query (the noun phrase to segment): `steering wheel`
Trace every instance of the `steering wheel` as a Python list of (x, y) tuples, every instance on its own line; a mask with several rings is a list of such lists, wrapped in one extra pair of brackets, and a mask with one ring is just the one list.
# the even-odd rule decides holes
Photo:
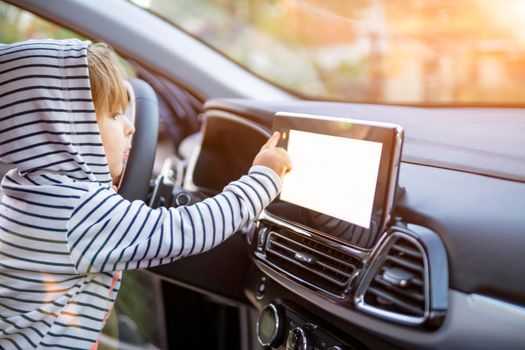
[(145, 201), (150, 187), (150, 181), (155, 158), (155, 153), (158, 139), (159, 123), (159, 110), (157, 97), (151, 86), (143, 80), (133, 78), (128, 80), (126, 84), (128, 89), (129, 101), (128, 107), (124, 114), (134, 123), (135, 129), (135, 133), (132, 138), (131, 148), (125, 168), (120, 181), (118, 192), (124, 198), (131, 201), (139, 199)]

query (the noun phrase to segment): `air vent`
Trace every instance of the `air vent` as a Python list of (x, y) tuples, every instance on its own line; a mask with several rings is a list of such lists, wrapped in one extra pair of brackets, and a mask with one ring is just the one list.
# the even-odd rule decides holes
[(398, 236), (390, 247), (387, 252), (386, 258), (372, 278), (369, 285), (364, 294), (364, 303), (369, 306), (382, 310), (410, 317), (421, 318), (425, 316), (426, 305), (425, 280), (425, 263), (423, 253), (420, 246), (408, 239)]
[(271, 264), (290, 275), (296, 279), (322, 290), (336, 297), (342, 298), (348, 293), (352, 279), (354, 278), (359, 261), (354, 257), (347, 253), (329, 246), (316, 240), (284, 230), (278, 232), (273, 232), (270, 233), (266, 247), (266, 260)]

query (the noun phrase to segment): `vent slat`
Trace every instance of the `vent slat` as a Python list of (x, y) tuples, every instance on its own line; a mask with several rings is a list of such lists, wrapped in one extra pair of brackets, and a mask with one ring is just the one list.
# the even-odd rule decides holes
[[(322, 261), (318, 260), (316, 260), (315, 264), (317, 264), (336, 273), (344, 276), (348, 279), (351, 275), (351, 274), (342, 270), (336, 268)], [(276, 241), (272, 241), (270, 245), (275, 245), (282, 249), (283, 249), (289, 252), (291, 256), (288, 258), (293, 259), (294, 254), (299, 254), (303, 253), (303, 252), (296, 250), (293, 249), (283, 244)], [(310, 265), (314, 267), (314, 264)]]
[[(272, 236), (279, 237), (277, 238), (283, 239), (293, 244), (297, 245), (314, 253), (322, 256), (339, 264), (342, 264), (353, 269), (355, 268), (355, 266), (343, 260), (334, 257), (324, 253), (324, 252), (317, 250), (313, 249), (313, 248), (294, 240), (282, 235), (272, 232)], [(332, 250), (332, 248), (325, 246), (324, 247), (328, 250)], [(315, 242), (316, 244), (320, 245), (319, 243)], [(275, 242), (275, 240), (270, 242)]]
[(412, 278), (412, 283), (417, 286), (419, 287), (423, 287), (424, 284), (422, 280), (418, 278), (414, 278), (413, 280)]
[(407, 268), (411, 269), (420, 273), (424, 273), (424, 267), (420, 265), (416, 265), (416, 264), (406, 260), (397, 256), (388, 255), (386, 260), (400, 265)]
[(405, 246), (398, 245), (394, 245), (392, 248), (397, 251), (401, 252), (410, 256), (418, 259), (422, 259), (423, 258), (422, 254), (418, 251)]
[(391, 291), (397, 294), (411, 299), (417, 302), (424, 302), (424, 291), (420, 290), (416, 291), (414, 291), (410, 289), (404, 289), (397, 287), (386, 281), (381, 277), (381, 276), (377, 275), (374, 277), (374, 281), (383, 286), (388, 288), (390, 292)]
[(380, 289), (375, 288), (371, 286), (368, 291), (377, 296), (386, 300), (407, 311), (411, 313), (411, 314), (422, 315), (424, 314), (424, 310), (401, 299)]
[(274, 254), (278, 256), (282, 259), (284, 259), (291, 263), (308, 271), (335, 284), (340, 287), (344, 287), (346, 285), (346, 281), (340, 281), (333, 278), (314, 269), (309, 268), (309, 267), (302, 264), (297, 261), (292, 259), (285, 255), (280, 253), (280, 252), (269, 249), (267, 252)]
[(329, 265), (321, 261), (317, 261), (317, 264), (321, 265), (321, 266), (334, 272), (345, 276), (348, 278), (352, 275), (348, 273), (340, 270)]

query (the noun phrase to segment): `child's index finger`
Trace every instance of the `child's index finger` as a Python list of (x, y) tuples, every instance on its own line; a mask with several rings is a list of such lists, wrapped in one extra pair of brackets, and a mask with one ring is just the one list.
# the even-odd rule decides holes
[(276, 131), (275, 131), (265, 144), (264, 143), (263, 148), (268, 149), (275, 148), (277, 145), (279, 141), (280, 137), (280, 132)]

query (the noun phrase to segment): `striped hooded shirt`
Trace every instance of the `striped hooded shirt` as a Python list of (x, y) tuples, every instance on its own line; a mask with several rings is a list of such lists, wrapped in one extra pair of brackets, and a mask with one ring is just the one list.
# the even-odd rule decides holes
[(222, 193), (197, 204), (173, 209), (151, 209), (142, 201), (128, 202), (111, 189), (111, 179), (98, 128), (90, 89), (86, 53), (89, 42), (74, 40), (58, 41), (50, 40), (30, 41), (8, 45), (0, 44), (0, 160), (17, 167), (7, 173), (1, 183), (0, 220), (0, 349), (54, 348), (59, 349), (89, 349), (95, 344), (119, 290), (120, 282), (119, 271), (151, 267), (171, 262), (182, 257), (203, 252), (219, 244), (247, 222), (254, 219), (276, 196), (282, 186), (279, 178), (269, 167), (253, 166), (248, 174), (226, 186)]

